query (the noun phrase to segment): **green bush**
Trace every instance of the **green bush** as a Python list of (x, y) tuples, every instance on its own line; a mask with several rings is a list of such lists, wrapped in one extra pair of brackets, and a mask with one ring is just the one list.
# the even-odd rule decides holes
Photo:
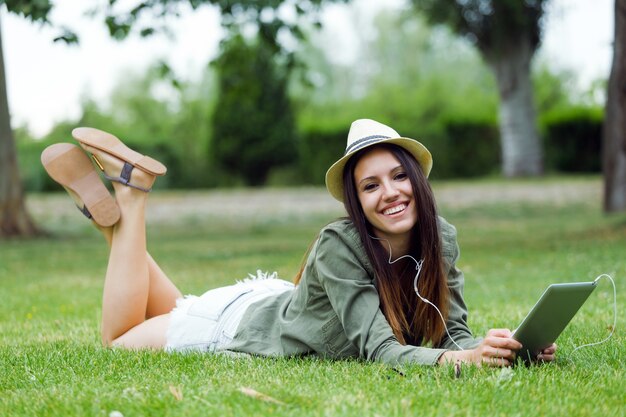
[(29, 192), (57, 191), (61, 189), (46, 173), (41, 163), (40, 156), (44, 148), (53, 143), (52, 141), (38, 141), (34, 140), (26, 129), (18, 128), (14, 132), (16, 142), (18, 163), (20, 173), (20, 177), (25, 190)]
[(299, 157), (301, 175), (304, 182), (319, 185), (324, 184), (326, 172), (332, 163), (336, 161), (344, 154), (349, 126), (349, 123), (344, 126), (335, 128), (331, 130), (326, 130), (322, 128), (314, 128), (302, 133), (298, 151)]
[[(444, 122), (444, 134), (434, 134), (425, 139), (415, 138), (426, 146), (433, 155), (434, 164), (431, 178), (464, 178), (482, 176), (497, 172), (499, 168), (500, 150), (497, 126), (494, 121), (463, 119), (450, 119)], [(301, 133), (301, 142), (299, 148), (300, 169), (305, 182), (313, 184), (323, 184), (326, 170), (343, 154), (349, 127), (349, 122), (344, 125), (321, 128), (312, 127)], [(396, 120), (397, 124), (406, 128), (402, 131), (411, 131), (410, 120)]]
[(296, 132), (294, 116), (287, 91), (289, 73), (285, 65), (279, 65), (275, 60), (275, 49), (261, 37), (252, 42), (247, 40), (241, 35), (237, 35), (222, 44), (221, 56), (214, 63), (217, 69), (219, 84), (219, 93), (216, 106), (212, 116), (213, 157), (225, 173), (234, 178), (240, 178), (248, 185), (265, 185), (271, 169), (293, 163), (296, 157)]
[(114, 90), (108, 103), (86, 99), (82, 104), (82, 115), (77, 119), (63, 121), (55, 125), (51, 131), (43, 137), (34, 139), (24, 127), (16, 130), (19, 163), (23, 181), (28, 191), (48, 191), (61, 189), (48, 176), (41, 166), (39, 156), (44, 148), (52, 143), (63, 142), (76, 143), (71, 136), (72, 129), (79, 126), (94, 127), (111, 133), (123, 140), (127, 145), (141, 153), (152, 156), (165, 164), (168, 169), (167, 175), (155, 183), (155, 188), (203, 188), (218, 186), (218, 176), (208, 156), (211, 144), (210, 119), (215, 100), (214, 74), (208, 69), (200, 80), (191, 82), (178, 82), (169, 100), (161, 99), (156, 92), (174, 88), (168, 81), (161, 78), (153, 68), (147, 72), (139, 74), (126, 74)]
[(432, 178), (463, 178), (483, 176), (491, 174), (498, 171), (500, 162), (500, 148), (498, 130), (495, 121), (464, 119), (451, 119), (444, 121), (443, 136), (423, 141), (433, 155), (433, 165)]
[(602, 126), (603, 116), (602, 108), (572, 107), (553, 111), (545, 115), (541, 120), (545, 149), (546, 167), (550, 170), (554, 170), (562, 172), (588, 172), (592, 173), (601, 171)]

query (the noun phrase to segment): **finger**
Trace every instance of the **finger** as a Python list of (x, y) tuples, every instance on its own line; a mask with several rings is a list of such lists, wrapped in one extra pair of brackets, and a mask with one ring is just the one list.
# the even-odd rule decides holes
[(515, 350), (515, 351), (521, 349), (522, 347), (521, 343), (511, 338), (503, 337), (495, 337), (491, 336), (484, 339), (486, 345), (496, 348)]
[(542, 353), (547, 354), (553, 354), (555, 353), (557, 348), (555, 344), (552, 344), (552, 345), (546, 348), (542, 351)]
[(487, 336), (494, 336), (498, 337), (509, 338), (512, 336), (512, 332), (509, 329), (503, 328), (499, 329), (490, 329), (487, 334)]
[(506, 359), (510, 360), (514, 360), (516, 355), (515, 351), (513, 351), (509, 349), (503, 349), (497, 348), (494, 350), (490, 350), (489, 352), (489, 356), (499, 359), (503, 358)]
[(497, 361), (498, 366), (501, 367), (509, 367), (512, 365), (512, 361), (503, 358), (499, 361)]
[(512, 362), (507, 359), (502, 357), (498, 358), (493, 356), (489, 357), (483, 357), (483, 364), (484, 364), (490, 367), (504, 367), (511, 366)]
[(547, 354), (541, 353), (537, 355), (537, 361), (542, 362), (550, 362), (555, 360), (555, 355), (551, 354)]

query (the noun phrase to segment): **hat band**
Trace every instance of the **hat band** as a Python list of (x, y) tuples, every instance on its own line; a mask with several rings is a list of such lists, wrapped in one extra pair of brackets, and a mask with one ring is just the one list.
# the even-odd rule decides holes
[(381, 141), (383, 139), (390, 139), (390, 136), (376, 135), (371, 135), (373, 136), (368, 136), (355, 141), (347, 147), (345, 151), (344, 156), (348, 154), (356, 151), (371, 144), (372, 143)]

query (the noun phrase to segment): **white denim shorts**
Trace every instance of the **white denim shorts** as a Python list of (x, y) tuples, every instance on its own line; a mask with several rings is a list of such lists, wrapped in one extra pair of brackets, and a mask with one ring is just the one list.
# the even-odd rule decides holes
[(239, 324), (245, 312), (250, 305), (269, 296), (280, 294), (294, 288), (294, 284), (277, 278), (275, 273), (269, 275), (259, 271), (256, 276), (233, 285), (210, 290), (200, 296), (189, 295), (177, 300), (176, 306), (171, 313), (165, 350), (169, 352), (184, 351), (193, 351), (212, 352), (223, 350), (232, 340)]

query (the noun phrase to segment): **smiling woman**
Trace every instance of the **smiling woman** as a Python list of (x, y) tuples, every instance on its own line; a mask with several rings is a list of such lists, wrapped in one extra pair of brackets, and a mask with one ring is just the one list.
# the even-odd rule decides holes
[(402, 256), (408, 253), (410, 238), (410, 232), (417, 220), (417, 216), (411, 182), (406, 171), (390, 150), (382, 147), (377, 147), (368, 151), (359, 158), (354, 168), (354, 177), (357, 184), (357, 194), (365, 216), (372, 226), (375, 235), (379, 238), (388, 240), (395, 256)]
[[(147, 251), (145, 213), (148, 193), (157, 177), (165, 174), (166, 168), (156, 160), (131, 150), (112, 134), (89, 128), (74, 129), (73, 136), (96, 163), (115, 191), (115, 201), (110, 195), (84, 153), (75, 145), (55, 144), (43, 151), (42, 162), (51, 176), (67, 188), (83, 214), (92, 220), (111, 247), (105, 280), (102, 313), (102, 340), (105, 345), (129, 348), (160, 348), (170, 351), (232, 351), (268, 356), (318, 355), (335, 359), (360, 358), (392, 364), (410, 363), (432, 365), (449, 361), (464, 361), (493, 366), (510, 366), (521, 346), (506, 329), (491, 330), (484, 339), (474, 339), (467, 325), (467, 311), (463, 298), (464, 276), (456, 267), (459, 251), (454, 227), (437, 215), (435, 200), (427, 178), (433, 162), (429, 151), (417, 141), (403, 137), (389, 127), (370, 119), (360, 119), (351, 125), (345, 154), (327, 171), (326, 182), (329, 193), (345, 204), (348, 218), (333, 222), (321, 230), (293, 284), (268, 274), (258, 274), (254, 279), (209, 291), (201, 296), (184, 297)], [(542, 359), (547, 362), (555, 357), (553, 346), (543, 352)]]
[[(398, 136), (395, 131), (385, 132), (384, 143), (367, 147), (355, 153), (346, 164), (343, 174), (345, 206), (364, 243), (365, 249), (374, 267), (378, 281), (382, 309), (399, 341), (420, 344), (422, 340), (438, 343), (443, 337), (445, 325), (443, 317), (448, 315), (448, 300), (445, 275), (443, 271), (439, 227), (434, 196), (421, 166), (431, 166), (430, 154), (414, 140), (406, 138), (391, 139)], [(417, 300), (418, 294), (413, 291), (410, 276), (418, 261), (413, 256), (420, 256), (419, 270), (424, 271), (419, 286), (425, 296), (441, 308), (436, 310)], [(403, 145), (407, 148), (415, 148), (413, 156)], [(352, 132), (359, 125), (355, 121)], [(374, 121), (363, 121), (365, 125)], [(400, 263), (396, 262), (404, 258), (408, 258)], [(423, 160), (421, 165), (417, 158)]]

